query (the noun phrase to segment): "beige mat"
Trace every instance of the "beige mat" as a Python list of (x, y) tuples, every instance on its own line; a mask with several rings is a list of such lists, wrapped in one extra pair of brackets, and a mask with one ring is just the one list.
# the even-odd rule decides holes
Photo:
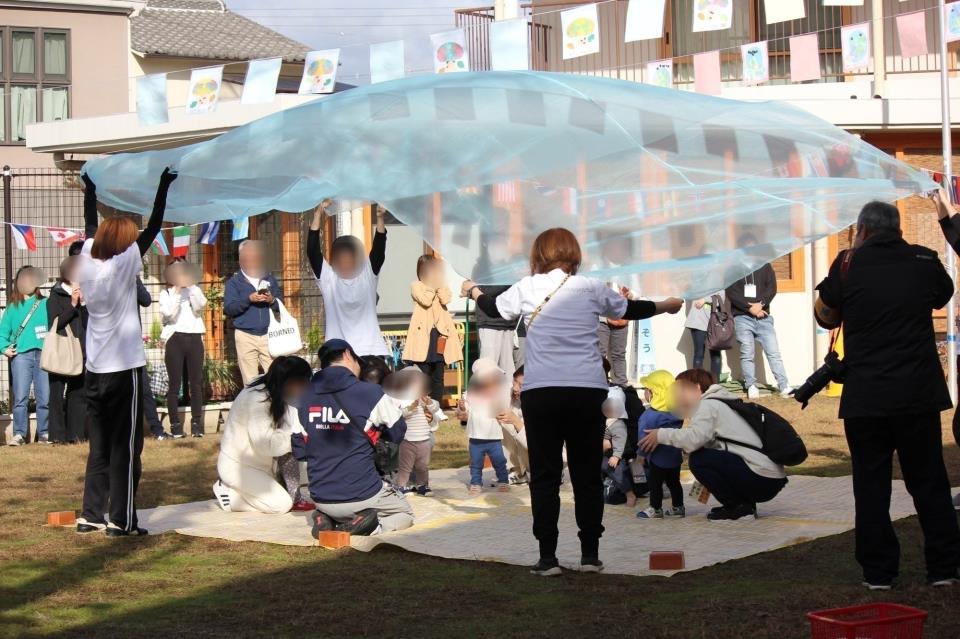
[[(853, 528), (853, 497), (850, 477), (830, 478), (794, 476), (775, 501), (761, 505), (759, 521), (709, 522), (704, 517), (710, 505), (688, 502), (685, 520), (637, 520), (633, 511), (621, 506), (607, 506), (604, 519), (606, 530), (601, 543), (601, 555), (608, 573), (648, 575), (648, 553), (655, 550), (681, 550), (685, 552), (686, 571), (846, 531)], [(466, 491), (468, 472), (466, 468), (431, 471), (432, 497), (410, 497), (416, 516), (416, 525), (408, 530), (372, 537), (352, 539), (354, 548), (367, 551), (384, 542), (412, 551), (439, 557), (530, 565), (537, 559), (536, 545), (532, 535), (527, 487), (518, 487), (505, 494), (490, 490), (471, 498)], [(255, 541), (292, 545), (313, 545), (306, 513), (267, 515), (256, 513), (225, 513), (211, 500), (139, 511), (140, 523), (154, 534), (173, 530), (186, 535), (220, 538), (235, 541)], [(561, 537), (557, 555), (570, 566), (580, 558), (569, 482), (562, 489)], [(913, 504), (900, 481), (894, 482), (891, 512), (895, 519), (914, 514)], [(647, 505), (642, 499), (637, 507)]]

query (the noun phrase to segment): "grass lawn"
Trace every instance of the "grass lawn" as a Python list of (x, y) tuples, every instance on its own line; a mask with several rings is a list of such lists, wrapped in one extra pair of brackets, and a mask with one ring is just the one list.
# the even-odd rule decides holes
[[(915, 517), (897, 524), (903, 551), (901, 585), (891, 593), (871, 594), (859, 587), (860, 573), (854, 561), (852, 532), (668, 578), (568, 574), (553, 580), (530, 577), (522, 567), (475, 562), (444, 560), (384, 548), (368, 553), (221, 541), (169, 534), (141, 539), (108, 540), (101, 535), (80, 537), (69, 531), (42, 527), (46, 511), (79, 508), (86, 447), (30, 446), (0, 450), (0, 637), (286, 637), (558, 637), (617, 636), (653, 638), (800, 638), (810, 636), (804, 613), (815, 609), (889, 599), (930, 611), (925, 638), (960, 638), (960, 589), (934, 591), (924, 585), (920, 531)], [(216, 472), (217, 438), (146, 443), (139, 503), (142, 508), (208, 498)], [(771, 398), (768, 403), (793, 420), (804, 435), (812, 457), (798, 472), (825, 475), (849, 474), (848, 454), (834, 400), (819, 398), (802, 415), (794, 402)], [(433, 458), (435, 468), (464, 465), (468, 459), (459, 425), (445, 424)], [(946, 455), (954, 485), (960, 484), (960, 452), (949, 435), (949, 415), (944, 416)], [(607, 538), (602, 544), (629, 544), (631, 539)], [(533, 536), (516, 539), (519, 544), (534, 544)]]

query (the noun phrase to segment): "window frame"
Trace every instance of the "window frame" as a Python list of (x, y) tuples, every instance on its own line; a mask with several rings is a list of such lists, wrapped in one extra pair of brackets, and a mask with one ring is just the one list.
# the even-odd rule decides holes
[[(67, 118), (72, 114), (72, 45), (71, 30), (67, 28), (0, 26), (0, 34), (2, 50), (2, 64), (0, 64), (0, 89), (3, 93), (3, 115), (1, 123), (3, 138), (0, 142), (0, 146), (25, 146), (25, 140), (13, 140), (12, 123), (11, 95), (13, 87), (32, 87), (37, 91), (35, 122), (42, 122), (44, 89), (66, 88), (67, 92)], [(14, 32), (28, 32), (34, 34), (34, 74), (14, 74), (13, 69), (13, 36)], [(44, 42), (46, 34), (59, 34), (65, 36), (65, 73), (61, 75), (57, 74), (47, 74), (45, 68), (45, 51)]]

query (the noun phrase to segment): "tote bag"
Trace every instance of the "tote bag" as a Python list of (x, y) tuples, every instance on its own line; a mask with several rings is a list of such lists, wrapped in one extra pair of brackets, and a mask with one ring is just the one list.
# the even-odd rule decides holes
[(58, 318), (54, 318), (50, 330), (46, 335), (41, 353), (40, 366), (44, 371), (58, 375), (70, 377), (81, 375), (84, 368), (83, 357), (80, 340), (74, 336), (72, 330), (68, 324), (65, 328), (66, 335), (58, 335)]
[(297, 321), (286, 309), (281, 301), (277, 300), (279, 314), (270, 313), (270, 320), (267, 333), (269, 354), (273, 358), (294, 354), (302, 350), (303, 345)]
[(721, 299), (717, 294), (711, 297), (711, 311), (708, 322), (707, 335), (705, 342), (707, 349), (716, 351), (732, 349), (736, 343), (735, 334), (735, 322), (729, 306), (729, 302)]

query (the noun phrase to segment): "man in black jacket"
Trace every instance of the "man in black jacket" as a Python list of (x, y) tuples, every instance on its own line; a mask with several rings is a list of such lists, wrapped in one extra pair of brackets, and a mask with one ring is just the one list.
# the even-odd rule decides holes
[[(777, 293), (777, 282), (775, 272), (770, 264), (765, 264), (753, 273), (731, 284), (726, 290), (726, 298), (730, 302), (735, 322), (735, 334), (740, 346), (741, 366), (744, 378), (744, 385), (750, 398), (759, 398), (759, 391), (757, 387), (755, 360), (755, 343), (759, 341), (766, 355), (771, 371), (775, 378), (782, 396), (789, 396), (791, 390), (780, 353), (773, 317), (770, 313), (770, 305)], [(749, 233), (740, 239), (741, 244), (748, 247), (757, 241)]]
[(889, 589), (899, 570), (899, 545), (889, 516), (893, 452), (897, 453), (906, 487), (914, 500), (925, 539), (925, 554), (928, 581), (936, 587), (955, 583), (960, 563), (960, 528), (951, 501), (950, 486), (943, 459), (940, 412), (952, 407), (936, 345), (931, 312), (946, 305), (955, 288), (934, 250), (906, 243), (901, 237), (899, 211), (888, 203), (870, 202), (861, 211), (853, 250), (838, 255), (827, 278), (818, 286), (817, 323), (828, 329), (843, 323), (846, 376), (838, 414), (843, 419), (853, 467), (853, 485), (856, 504), (856, 557), (863, 569), (865, 585), (874, 591)]

